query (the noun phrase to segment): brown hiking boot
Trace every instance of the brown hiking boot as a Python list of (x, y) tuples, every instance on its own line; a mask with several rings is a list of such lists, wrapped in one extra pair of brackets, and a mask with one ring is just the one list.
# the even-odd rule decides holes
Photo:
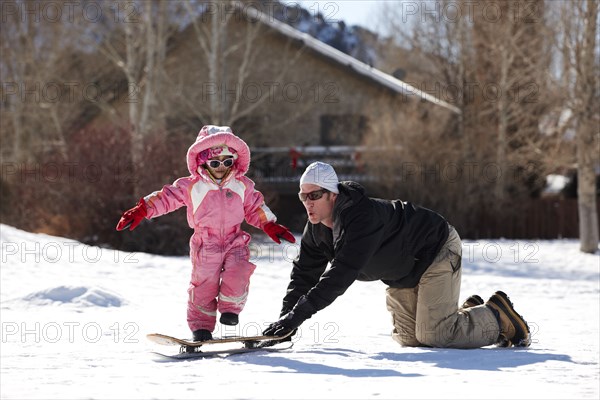
[(526, 321), (515, 311), (512, 303), (506, 294), (501, 291), (496, 291), (485, 304), (494, 311), (499, 321), (500, 329), (500, 337), (498, 343), (499, 347), (509, 347), (513, 345), (516, 347), (527, 347), (531, 344), (530, 331)]
[(473, 307), (481, 305), (485, 304), (484, 303), (483, 299), (478, 295), (472, 295), (467, 298), (464, 302), (460, 308), (460, 309), (464, 309)]

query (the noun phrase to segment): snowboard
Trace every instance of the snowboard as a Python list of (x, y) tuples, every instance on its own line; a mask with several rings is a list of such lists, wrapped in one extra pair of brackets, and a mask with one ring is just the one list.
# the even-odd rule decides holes
[(294, 345), (290, 342), (286, 342), (286, 346), (277, 345), (277, 347), (244, 347), (219, 350), (205, 351), (198, 351), (188, 352), (184, 351), (177, 354), (167, 354), (156, 352), (151, 353), (156, 357), (156, 361), (162, 362), (187, 360), (222, 357), (223, 358), (239, 354), (244, 354), (256, 352), (277, 352), (289, 349)]
[(290, 336), (294, 332), (291, 332), (283, 336), (263, 336), (265, 335), (257, 336), (235, 336), (219, 338), (205, 341), (197, 342), (157, 333), (149, 334), (146, 336), (152, 342), (163, 345), (174, 345), (185, 346), (194, 348), (206, 345), (228, 343), (235, 343), (237, 342), (242, 343), (247, 347), (258, 347), (266, 342), (276, 341), (280, 341)]
[[(231, 355), (249, 353), (258, 351), (269, 352), (275, 352), (288, 349), (292, 347), (294, 343), (281, 341), (285, 339), (294, 333), (291, 332), (286, 335), (278, 337), (270, 336), (238, 336), (219, 338), (200, 342), (196, 342), (162, 334), (148, 334), (147, 337), (152, 342), (163, 345), (180, 346), (180, 354), (170, 355), (156, 352), (152, 353), (161, 361), (187, 360), (191, 359), (217, 357), (226, 357)], [(226, 344), (228, 343), (242, 343), (245, 347), (208, 350), (201, 350), (200, 347), (205, 346), (214, 348), (219, 344)]]

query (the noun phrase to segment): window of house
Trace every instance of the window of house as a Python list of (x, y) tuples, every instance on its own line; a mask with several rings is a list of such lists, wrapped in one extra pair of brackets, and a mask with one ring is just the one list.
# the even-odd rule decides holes
[(320, 133), (321, 145), (330, 146), (338, 145), (353, 146), (360, 145), (368, 127), (368, 118), (364, 116), (360, 115), (344, 114), (346, 115), (322, 115), (320, 119)]

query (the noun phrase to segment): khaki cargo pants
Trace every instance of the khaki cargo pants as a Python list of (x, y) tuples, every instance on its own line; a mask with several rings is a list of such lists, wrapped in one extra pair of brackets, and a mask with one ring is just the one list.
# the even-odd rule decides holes
[(496, 343), (499, 335), (499, 326), (493, 312), (484, 305), (466, 309), (458, 309), (458, 304), (461, 282), (461, 269), (462, 247), (460, 238), (454, 227), (450, 226), (449, 237), (432, 264), (424, 274), (415, 288), (402, 289), (390, 287), (386, 289), (386, 305), (392, 316), (394, 328), (392, 338), (403, 346), (423, 346), (453, 348), (476, 348)]

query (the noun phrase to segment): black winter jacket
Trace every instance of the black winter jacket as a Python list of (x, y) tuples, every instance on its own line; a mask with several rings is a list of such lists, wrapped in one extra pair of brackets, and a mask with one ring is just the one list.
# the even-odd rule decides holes
[(295, 306), (301, 296), (306, 295), (306, 301), (302, 301), (302, 312), (308, 316), (326, 307), (346, 291), (355, 280), (366, 281), (381, 280), (391, 287), (404, 288), (415, 287), (426, 270), (431, 264), (448, 237), (448, 224), (442, 216), (430, 210), (399, 200), (384, 200), (367, 197), (362, 186), (354, 182), (341, 182), (338, 187), (340, 192), (334, 205), (333, 214), (333, 230), (322, 224), (307, 223), (303, 233), (299, 255), (293, 263), (290, 283), (283, 301), (281, 315), (286, 314)]

